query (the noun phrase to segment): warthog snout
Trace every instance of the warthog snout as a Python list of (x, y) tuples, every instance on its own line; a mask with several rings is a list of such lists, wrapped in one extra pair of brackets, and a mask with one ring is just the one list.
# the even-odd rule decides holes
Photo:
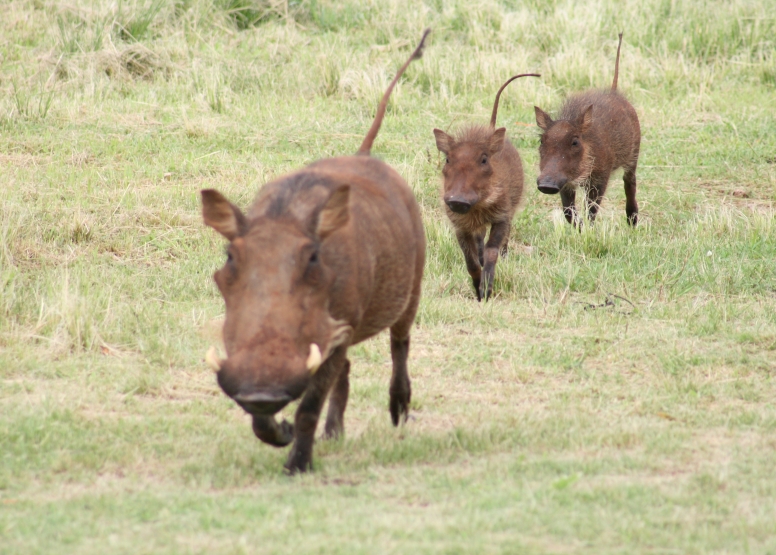
[(250, 393), (240, 393), (232, 397), (237, 404), (247, 412), (253, 415), (262, 416), (274, 415), (294, 399), (287, 392), (276, 389), (272, 390), (257, 391)]
[(556, 180), (549, 177), (542, 177), (540, 176), (537, 180), (537, 184), (539, 191), (545, 194), (550, 194), (550, 195), (559, 193), (568, 180), (564, 179)]
[(292, 401), (300, 397), (308, 386), (310, 379), (320, 367), (322, 360), (320, 349), (315, 343), (311, 344), (309, 354), (306, 359), (300, 354), (287, 353), (288, 359), (281, 359), (271, 356), (271, 341), (268, 349), (242, 349), (226, 360), (214, 361), (212, 365), (217, 371), (217, 381), (223, 391), (247, 412), (255, 416), (267, 416), (275, 414)]
[(445, 200), (445, 202), (452, 212), (459, 214), (465, 214), (469, 212), (474, 204), (474, 203), (462, 197), (451, 197)]

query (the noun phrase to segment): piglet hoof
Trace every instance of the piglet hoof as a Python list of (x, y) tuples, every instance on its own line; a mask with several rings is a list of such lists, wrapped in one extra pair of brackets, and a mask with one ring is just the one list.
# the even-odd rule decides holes
[(482, 280), (478, 278), (477, 280), (473, 278), (472, 282), (477, 296), (477, 302), (481, 302), (482, 298), (481, 291), (481, 286)]
[(483, 276), (478, 293), (478, 300), (483, 299), (487, 302), (492, 295), (492, 286), (494, 277), (492, 273), (483, 272)]

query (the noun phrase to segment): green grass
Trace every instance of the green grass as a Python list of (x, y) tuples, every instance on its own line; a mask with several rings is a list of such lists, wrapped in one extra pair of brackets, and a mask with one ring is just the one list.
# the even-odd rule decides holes
[[(0, 30), (0, 553), (776, 553), (776, 222), (776, 9), (769, 1), (466, 1), (380, 2), (204, 0), (58, 3), (42, 0), (5, 2)], [(280, 471), (286, 454), (254, 439), (247, 417), (220, 392), (202, 357), (217, 340), (223, 304), (210, 276), (223, 261), (223, 241), (201, 223), (198, 189), (214, 186), (245, 208), (264, 182), (323, 157), (354, 153), (368, 128), (380, 95), (427, 25), (434, 28), (424, 58), (410, 67), (392, 97), (374, 152), (404, 175), (421, 203), (428, 240), (426, 278), (409, 360), (413, 386), (412, 420), (400, 430), (391, 428), (387, 407), (390, 355), (385, 334), (352, 349), (352, 390), (344, 440), (317, 443), (313, 475), (289, 478)], [(643, 133), (638, 195), (642, 219), (637, 230), (626, 226), (620, 173), (611, 182), (596, 226), (576, 233), (563, 221), (558, 201), (534, 189), (538, 163), (534, 104), (553, 113), (568, 92), (611, 84), (617, 33), (625, 31), (619, 84), (639, 112)], [(499, 119), (523, 157), (526, 173), (525, 209), (514, 220), (510, 255), (497, 265), (494, 301), (478, 305), (439, 198), (441, 165), (431, 130), (487, 121), (495, 91), (507, 76), (531, 70), (544, 77), (517, 81), (503, 95)]]

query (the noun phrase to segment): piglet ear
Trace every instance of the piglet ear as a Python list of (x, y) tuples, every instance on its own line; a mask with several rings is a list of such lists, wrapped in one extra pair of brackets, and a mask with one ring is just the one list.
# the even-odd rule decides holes
[(592, 123), (593, 116), (592, 112), (593, 110), (593, 106), (591, 103), (585, 110), (582, 115), (577, 118), (576, 124), (580, 129), (582, 134), (589, 128)]
[(201, 190), (203, 217), (205, 224), (211, 227), (217, 231), (230, 241), (241, 235), (247, 227), (247, 222), (245, 217), (239, 209), (228, 201), (221, 193), (213, 189)]
[(489, 150), (491, 155), (494, 155), (501, 151), (503, 147), (505, 139), (506, 128), (502, 127), (494, 131), (494, 132), (491, 136), (489, 143)]
[(317, 236), (321, 239), (324, 239), (348, 223), (349, 219), (349, 205), (350, 185), (344, 184), (335, 189), (320, 212), (316, 232)]
[(435, 136), (436, 140), (436, 145), (439, 151), (448, 156), (452, 148), (454, 141), (452, 137), (443, 131), (439, 129), (434, 129), (433, 132)]
[(545, 132), (553, 122), (550, 116), (539, 107), (535, 106), (535, 112), (537, 125)]

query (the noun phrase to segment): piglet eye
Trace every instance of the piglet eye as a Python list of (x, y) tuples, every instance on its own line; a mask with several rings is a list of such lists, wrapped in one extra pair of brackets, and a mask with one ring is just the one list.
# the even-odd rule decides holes
[(449, 164), (449, 157), (446, 157), (445, 160), (446, 164)]
[(487, 156), (488, 155), (483, 155), (481, 160), (481, 164), (483, 165), (487, 164), (488, 159)]
[(574, 146), (579, 146), (579, 141), (575, 138), (576, 139), (572, 139), (571, 145)]
[(309, 263), (312, 264), (316, 264), (318, 261), (318, 253), (319, 252), (315, 251), (310, 255)]

